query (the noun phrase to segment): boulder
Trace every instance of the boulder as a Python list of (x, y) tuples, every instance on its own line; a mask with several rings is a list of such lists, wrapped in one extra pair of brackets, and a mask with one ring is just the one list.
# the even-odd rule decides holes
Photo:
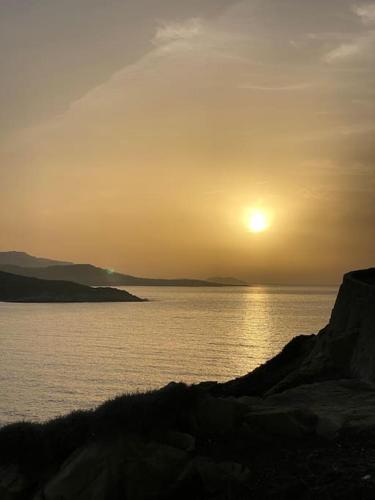
[(301, 438), (314, 432), (316, 424), (316, 415), (307, 410), (303, 410), (298, 408), (288, 407), (277, 407), (269, 408), (266, 406), (262, 409), (256, 410), (250, 413), (246, 416), (246, 423), (253, 431), (272, 436), (280, 436), (290, 438)]
[(356, 434), (375, 430), (375, 384), (353, 379), (341, 379), (343, 380), (331, 381), (304, 385), (264, 398), (262, 410), (264, 413), (284, 410), (289, 411), (300, 411), (314, 416), (314, 425), (316, 434), (323, 437), (333, 438), (343, 431), (349, 431)]
[(188, 458), (186, 452), (170, 446), (157, 443), (148, 443), (139, 449), (133, 454), (129, 454), (125, 459), (125, 466), (124, 470), (125, 478), (125, 493), (124, 497), (129, 500), (143, 500), (163, 497), (172, 487), (184, 468)]
[(95, 443), (87, 447), (78, 450), (65, 462), (62, 465), (59, 472), (35, 495), (34, 500), (99, 500), (105, 498), (111, 498), (111, 490), (117, 486), (117, 481), (111, 481), (112, 476), (115, 472), (107, 449)]
[(190, 452), (194, 450), (196, 441), (195, 437), (190, 434), (182, 432), (174, 431), (168, 431), (164, 438), (164, 442), (172, 447)]
[(316, 432), (317, 436), (325, 439), (332, 440), (336, 439), (339, 435), (339, 434), (343, 427), (344, 420), (343, 416), (338, 414), (332, 415), (321, 414), (317, 416)]
[(127, 436), (102, 443), (94, 443), (75, 452), (61, 467), (59, 472), (34, 496), (34, 500), (120, 500), (124, 498), (131, 500), (142, 500), (156, 497), (167, 490), (174, 482), (188, 461), (186, 452), (168, 445), (152, 442), (146, 442), (135, 436)]
[[(170, 494), (170, 498), (203, 498), (229, 498), (230, 492), (235, 490), (243, 492), (247, 491), (247, 485), (251, 476), (249, 468), (240, 463), (231, 461), (215, 461), (208, 457), (202, 456), (197, 456), (188, 463), (172, 487)], [(215, 495), (221, 492), (218, 496)]]
[(213, 493), (219, 490), (223, 490), (223, 486), (227, 486), (231, 483), (245, 483), (249, 478), (250, 472), (248, 468), (239, 463), (226, 461), (220, 462), (215, 462), (204, 457), (197, 457), (191, 464), (198, 474), (204, 486), (205, 491), (209, 493)]
[(224, 398), (220, 397), (214, 397), (208, 396), (201, 398), (192, 410), (191, 415), (192, 431), (198, 435), (213, 436), (218, 436), (227, 435), (233, 432), (241, 416), (248, 411), (247, 404), (233, 397)]
[(18, 465), (14, 464), (9, 465), (0, 467), (0, 500), (18, 500), (26, 498), (29, 491), (32, 486), (32, 484), (28, 478), (22, 473)]

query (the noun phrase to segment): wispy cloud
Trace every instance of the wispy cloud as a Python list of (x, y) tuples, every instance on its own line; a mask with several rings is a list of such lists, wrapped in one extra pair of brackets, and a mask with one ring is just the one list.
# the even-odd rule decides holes
[(375, 3), (368, 3), (364, 4), (355, 4), (352, 8), (352, 12), (359, 17), (363, 24), (368, 27), (352, 35), (350, 39), (344, 38), (338, 46), (330, 50), (324, 55), (323, 60), (328, 63), (333, 63), (348, 60), (357, 59), (362, 57), (367, 58), (373, 54), (375, 41), (375, 33), (371, 26), (371, 25), (375, 24)]
[(353, 8), (354, 13), (360, 17), (363, 23), (367, 25), (375, 23), (375, 3), (366, 3), (368, 4), (355, 5)]
[(324, 60), (329, 63), (349, 58), (357, 55), (361, 52), (362, 44), (353, 42), (354, 43), (345, 43), (340, 45), (334, 49), (330, 51), (324, 56)]
[(353, 34), (351, 33), (339, 31), (335, 32), (336, 31), (332, 31), (330, 32), (325, 31), (321, 32), (311, 32), (306, 35), (307, 40), (322, 41), (324, 42), (329, 41), (339, 41), (343, 42), (345, 40), (350, 40), (353, 38)]
[(352, 41), (348, 43), (344, 43), (333, 49), (324, 55), (323, 60), (328, 63), (333, 63), (343, 61), (360, 60), (373, 60), (375, 45), (375, 31), (370, 30), (352, 39)]
[(158, 45), (163, 44), (179, 40), (188, 40), (195, 37), (201, 33), (203, 29), (203, 24), (201, 19), (197, 17), (188, 19), (184, 22), (180, 23), (176, 22), (170, 23), (162, 23), (157, 29), (155, 35), (153, 39), (153, 44)]
[(327, 128), (317, 131), (316, 130), (307, 134), (298, 136), (292, 139), (298, 142), (310, 142), (319, 141), (333, 139), (337, 139), (339, 136), (348, 138), (349, 137), (363, 136), (371, 133), (375, 132), (375, 124), (372, 122), (368, 122), (364, 123), (363, 122), (359, 123), (349, 124), (344, 124)]
[(314, 82), (299, 82), (297, 83), (293, 83), (282, 85), (255, 85), (248, 83), (240, 84), (237, 88), (245, 89), (269, 92), (276, 91), (274, 92), (281, 91), (279, 92), (287, 91), (304, 90), (310, 88), (314, 86)]

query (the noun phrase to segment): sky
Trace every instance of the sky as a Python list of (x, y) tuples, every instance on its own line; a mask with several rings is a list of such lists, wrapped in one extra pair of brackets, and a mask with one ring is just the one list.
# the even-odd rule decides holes
[[(0, 250), (18, 250), (41, 256), (90, 263), (135, 275), (155, 277), (183, 277), (235, 276), (255, 283), (339, 283), (344, 272), (375, 264), (375, 2), (348, 0), (63, 0), (2, 0), (0, 10)], [(270, 218), (269, 228), (260, 234), (249, 231), (247, 217), (254, 208), (265, 212)]]

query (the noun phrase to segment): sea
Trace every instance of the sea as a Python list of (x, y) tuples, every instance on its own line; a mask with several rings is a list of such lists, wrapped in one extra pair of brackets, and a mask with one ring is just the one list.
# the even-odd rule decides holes
[(275, 355), (296, 335), (316, 333), (328, 323), (338, 287), (302, 286), (251, 286), (247, 287), (210, 287), (194, 288), (172, 287), (125, 287), (128, 291), (150, 301), (137, 303), (101, 303), (33, 304), (0, 303), (0, 425), (22, 420), (41, 421), (64, 414), (73, 410), (94, 408), (106, 400), (124, 393), (130, 393), (158, 388), (172, 381), (194, 383), (207, 380), (224, 381), (246, 374)]

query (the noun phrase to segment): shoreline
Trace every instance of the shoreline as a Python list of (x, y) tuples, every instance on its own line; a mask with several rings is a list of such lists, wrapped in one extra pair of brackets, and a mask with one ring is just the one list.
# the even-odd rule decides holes
[(0, 428), (0, 498), (46, 500), (104, 499), (225, 498), (352, 498), (375, 494), (375, 475), (371, 466), (375, 453), (375, 350), (372, 339), (375, 322), (374, 283), (375, 269), (345, 274), (328, 326), (315, 335), (299, 336), (290, 341), (278, 355), (245, 376), (223, 383), (205, 382), (189, 386), (182, 383), (171, 383), (157, 391), (119, 396), (90, 411), (78, 411), (42, 424), (22, 422)]

